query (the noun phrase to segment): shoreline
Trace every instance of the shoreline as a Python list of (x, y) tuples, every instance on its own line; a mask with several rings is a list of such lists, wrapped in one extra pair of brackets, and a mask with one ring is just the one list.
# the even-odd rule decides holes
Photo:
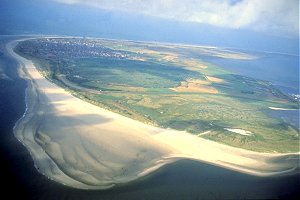
[(22, 66), (19, 71), (20, 77), (26, 77), (28, 84), (26, 91), (26, 110), (22, 118), (18, 120), (14, 128), (15, 136), (30, 152), (38, 171), (51, 179), (72, 187), (84, 189), (106, 189), (120, 183), (125, 183), (139, 178), (155, 171), (162, 166), (183, 158), (201, 161), (227, 168), (244, 173), (260, 176), (270, 176), (294, 172), (299, 174), (299, 153), (281, 154), (259, 153), (228, 146), (203, 139), (185, 132), (165, 129), (144, 124), (96, 106), (79, 99), (42, 77), (31, 61), (25, 59), (13, 52), (13, 48), (17, 41), (7, 44), (7, 50)]

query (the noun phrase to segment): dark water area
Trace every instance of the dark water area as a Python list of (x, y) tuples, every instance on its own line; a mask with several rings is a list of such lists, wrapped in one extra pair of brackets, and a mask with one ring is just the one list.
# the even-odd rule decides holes
[(256, 53), (254, 54), (258, 59), (250, 60), (227, 59), (205, 56), (204, 60), (215, 65), (219, 66), (238, 74), (245, 76), (251, 77), (255, 79), (270, 81), (273, 85), (278, 87), (282, 91), (288, 94), (299, 94), (299, 56), (291, 55), (287, 55), (272, 53)]
[(87, 199), (128, 199), (132, 200), (151, 199), (170, 199), (174, 200), (179, 199), (273, 199), (288, 199), (300, 197), (300, 175), (263, 178), (243, 174), (204, 163), (188, 160), (182, 160), (164, 167), (156, 172), (140, 180), (105, 191), (93, 190), (92, 191), (73, 189), (52, 181), (38, 173), (28, 152), (25, 148), (13, 135), (13, 127), (15, 123), (22, 115), (25, 110), (24, 96), (25, 94), (26, 82), (18, 77), (16, 72), (17, 68), (16, 62), (6, 57), (5, 54), (1, 54), (0, 61), (0, 66), (9, 79), (0, 79), (0, 149), (1, 175), (1, 192), (2, 196), (10, 199), (78, 199), (82, 200)]

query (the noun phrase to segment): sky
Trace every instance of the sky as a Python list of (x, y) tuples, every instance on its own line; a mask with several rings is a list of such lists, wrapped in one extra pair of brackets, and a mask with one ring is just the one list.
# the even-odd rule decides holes
[(58, 2), (71, 5), (75, 4), (95, 7), (100, 9), (146, 15), (161, 18), (184, 22), (193, 22), (201, 24), (209, 24), (214, 26), (238, 29), (247, 29), (270, 34), (294, 36), (299, 34), (299, 0), (54, 0)]
[(149, 41), (154, 41), (228, 47), (248, 49), (257, 49), (267, 51), (275, 51), (299, 54), (299, 0), (0, 0), (0, 34), (40, 34), (82, 36)]

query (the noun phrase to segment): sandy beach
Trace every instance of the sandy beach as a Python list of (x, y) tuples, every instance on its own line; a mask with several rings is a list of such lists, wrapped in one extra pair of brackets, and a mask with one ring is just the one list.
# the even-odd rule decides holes
[(7, 50), (20, 64), (19, 75), (27, 80), (26, 100), (27, 110), (15, 126), (14, 131), (16, 137), (30, 152), (38, 171), (53, 180), (72, 187), (84, 189), (106, 189), (120, 183), (125, 183), (146, 175), (156, 170), (163, 165), (173, 162), (179, 159), (186, 158), (205, 162), (224, 167), (244, 173), (260, 176), (270, 176), (291, 173), (299, 173), (299, 152), (290, 154), (266, 153), (260, 153), (232, 147), (210, 141), (182, 131), (161, 128), (148, 125), (120, 115), (91, 104), (73, 96), (68, 92), (47, 80), (39, 73), (32, 62), (14, 53), (13, 49), (17, 41), (6, 44)]

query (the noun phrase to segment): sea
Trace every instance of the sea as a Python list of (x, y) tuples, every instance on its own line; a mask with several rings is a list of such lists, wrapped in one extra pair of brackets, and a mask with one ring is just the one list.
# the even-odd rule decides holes
[(232, 59), (209, 56), (203, 57), (205, 61), (210, 63), (221, 67), (240, 75), (251, 77), (260, 80), (269, 81), (276, 87), (282, 91), (288, 94), (294, 94), (299, 95), (299, 55), (287, 54), (276, 52), (262, 52), (250, 50), (248, 51), (236, 49), (229, 49), (228, 50), (236, 51), (252, 55), (255, 59), (244, 60), (240, 59)]
[(34, 166), (31, 156), (24, 146), (13, 136), (13, 128), (15, 123), (23, 114), (25, 110), (25, 104), (24, 100), (25, 96), (26, 81), (18, 77), (17, 72), (17, 63), (6, 55), (3, 49), (3, 44), (7, 38), (3, 36), (0, 40), (0, 72), (6, 76), (1, 76), (0, 83), (0, 150), (1, 176), (1, 194), (3, 198), (16, 199), (78, 199), (82, 200), (89, 199), (120, 200), (124, 199), (137, 200), (150, 200), (155, 199), (159, 200), (220, 199), (290, 199), (300, 197), (300, 178), (299, 174), (295, 175), (272, 177), (259, 177), (248, 175), (206, 163), (185, 159), (165, 166), (153, 173), (138, 180), (127, 184), (119, 185), (112, 189), (102, 191), (100, 190), (81, 190), (68, 187), (50, 180), (46, 177), (38, 173)]

